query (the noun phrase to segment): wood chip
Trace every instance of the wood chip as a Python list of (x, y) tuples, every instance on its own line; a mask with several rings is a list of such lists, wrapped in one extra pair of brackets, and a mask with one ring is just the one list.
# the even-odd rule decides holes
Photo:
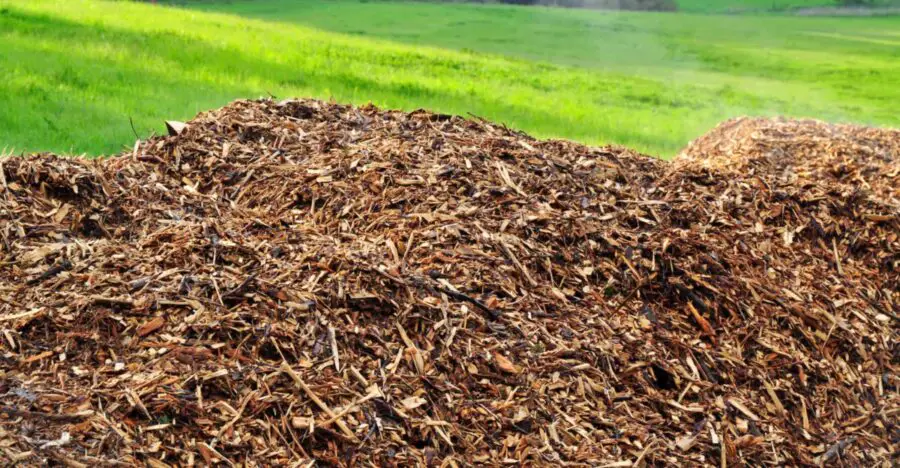
[(165, 324), (165, 318), (161, 316), (157, 316), (152, 319), (139, 327), (136, 332), (139, 337), (144, 337), (162, 328)]
[(497, 364), (497, 366), (501, 371), (512, 374), (516, 374), (520, 372), (520, 369), (515, 365), (507, 358), (501, 354), (497, 353), (494, 353), (494, 359)]
[(492, 122), (421, 111), (403, 112), (301, 99), (238, 101), (184, 123), (169, 121), (169, 134), (138, 141), (117, 157), (98, 160), (40, 154), (0, 158), (0, 464), (98, 466), (518, 465), (531, 466), (811, 466), (818, 462), (881, 467), (896, 452), (900, 279), (900, 131), (780, 119), (736, 119), (721, 124), (668, 163), (617, 147), (592, 148), (566, 141), (541, 141)]

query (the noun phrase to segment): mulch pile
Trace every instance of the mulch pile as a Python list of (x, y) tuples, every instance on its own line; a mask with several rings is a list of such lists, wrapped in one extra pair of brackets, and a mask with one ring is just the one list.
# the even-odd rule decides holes
[(220, 464), (224, 466), (411, 465), (741, 466), (745, 464), (883, 466), (897, 463), (900, 412), (898, 327), (900, 300), (900, 132), (806, 122), (743, 119), (724, 123), (668, 164), (621, 148), (590, 148), (564, 141), (541, 141), (487, 122), (419, 111), (407, 113), (310, 101), (239, 101), (182, 125), (171, 123), (171, 135), (138, 142), (133, 150), (106, 160), (66, 159), (44, 154), (0, 161), (0, 462), (79, 466)]

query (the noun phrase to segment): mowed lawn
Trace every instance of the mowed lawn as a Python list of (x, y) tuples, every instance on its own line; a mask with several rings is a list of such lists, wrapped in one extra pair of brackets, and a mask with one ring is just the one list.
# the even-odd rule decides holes
[(609, 12), (491, 5), (297, 0), (205, 1), (180, 8), (139, 3), (92, 0), (0, 0), (0, 149), (97, 154), (111, 154), (154, 132), (162, 132), (164, 119), (185, 119), (238, 98), (307, 96), (406, 109), (427, 108), (443, 112), (480, 115), (543, 137), (564, 137), (592, 144), (618, 143), (667, 158), (721, 120), (740, 115), (786, 115), (900, 127), (900, 18), (828, 18)]

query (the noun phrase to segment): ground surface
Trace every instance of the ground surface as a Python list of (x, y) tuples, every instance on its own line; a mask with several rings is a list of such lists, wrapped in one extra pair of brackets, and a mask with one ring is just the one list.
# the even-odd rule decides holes
[(162, 131), (163, 119), (185, 119), (238, 97), (277, 96), (309, 96), (408, 109), (424, 107), (448, 113), (474, 113), (544, 137), (565, 137), (593, 144), (614, 142), (668, 157), (721, 120), (741, 114), (807, 116), (897, 127), (900, 121), (893, 105), (900, 97), (900, 89), (890, 84), (900, 73), (900, 18), (804, 18), (800, 17), (626, 13), (502, 6), (298, 1), (208, 2), (193, 6), (237, 15), (120, 2), (0, 0), (0, 148), (98, 154), (116, 152), (136, 138)]

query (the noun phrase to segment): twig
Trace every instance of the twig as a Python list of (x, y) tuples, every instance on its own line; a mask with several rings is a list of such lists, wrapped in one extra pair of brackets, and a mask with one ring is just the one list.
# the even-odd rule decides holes
[(230, 467), (235, 467), (236, 465), (230, 460), (222, 454), (209, 445), (205, 443), (199, 443), (198, 446), (202, 446), (206, 450), (207, 450), (214, 455), (219, 458)]
[(832, 248), (836, 266), (838, 273), (843, 276), (844, 275), (839, 254), (837, 248), (837, 246), (835, 238), (832, 238)]
[(823, 465), (831, 459), (842, 454), (845, 449), (850, 445), (856, 441), (857, 437), (855, 436), (851, 436), (835, 443), (820, 457), (819, 464)]
[(38, 277), (30, 280), (26, 282), (27, 285), (32, 286), (38, 284), (51, 277), (55, 276), (60, 273), (68, 270), (72, 268), (72, 263), (68, 260), (64, 260), (58, 264), (53, 266), (47, 270)]
[(245, 292), (251, 282), (257, 277), (257, 273), (253, 273), (242, 282), (238, 286), (222, 295), (222, 299), (225, 299), (241, 295)]
[(645, 456), (655, 447), (657, 440), (653, 438), (647, 445), (635, 461), (632, 466), (636, 467), (640, 466)]
[(532, 287), (537, 286), (537, 282), (533, 279), (527, 270), (520, 262), (515, 256), (509, 248), (504, 242), (500, 241), (499, 244), (503, 252), (524, 277)]
[[(497, 320), (503, 316), (502, 312), (494, 310), (489, 307), (482, 302), (463, 293), (446, 287), (436, 282), (428, 282), (421, 278), (412, 276), (411, 281), (417, 286), (430, 288), (443, 293), (454, 299), (470, 303), (489, 315), (492, 319)], [(401, 285), (408, 286), (408, 283), (402, 279), (393, 276), (377, 268), (370, 267), (370, 269), (383, 276)]]
[(127, 307), (134, 307), (134, 300), (114, 298), (102, 296), (90, 296), (89, 298), (93, 304), (98, 305), (111, 305)]
[(131, 404), (141, 410), (148, 420), (152, 420), (153, 418), (146, 407), (141, 400), (139, 395), (134, 390), (130, 389), (126, 389), (125, 394), (128, 399), (133, 400)]
[(432, 287), (454, 299), (471, 303), (481, 310), (489, 314), (492, 319), (496, 320), (502, 318), (502, 313), (492, 309), (480, 301), (461, 292), (452, 290), (441, 285), (436, 284)]
[(372, 399), (382, 396), (382, 393), (376, 387), (373, 391), (348, 405), (343, 409), (329, 419), (318, 425), (318, 427), (326, 427), (333, 423), (337, 422), (341, 418), (355, 409), (360, 405)]
[(340, 363), (338, 346), (337, 344), (335, 330), (333, 327), (329, 326), (328, 329), (328, 335), (330, 342), (334, 365), (337, 372), (340, 372)]
[(369, 384), (367, 380), (365, 378), (355, 367), (351, 366), (349, 370), (351, 375), (364, 387), (362, 388), (368, 388)]
[(4, 406), (0, 408), (0, 413), (4, 413), (12, 417), (34, 418), (45, 419), (56, 422), (73, 422), (80, 421), (93, 415), (93, 411), (89, 412), (70, 414), (57, 414), (16, 409), (14, 408)]
[(37, 315), (43, 312), (44, 310), (42, 307), (41, 309), (37, 309), (10, 315), (0, 316), (0, 322), (4, 322), (9, 321), (30, 317)]
[(256, 397), (257, 393), (258, 392), (254, 391), (249, 394), (245, 397), (243, 402), (237, 412), (236, 416), (231, 420), (220, 428), (217, 434), (217, 437), (222, 437), (225, 432), (233, 426), (236, 422), (240, 420), (245, 409), (250, 400)]
[[(330, 417), (334, 418), (335, 414), (327, 404), (318, 397), (306, 383), (302, 380), (300, 376), (293, 371), (286, 361), (281, 364), (281, 371), (289, 375), (294, 381), (298, 387), (302, 389), (313, 402)], [(341, 421), (337, 419), (336, 423), (343, 433), (352, 440), (356, 441), (357, 439), (354, 433)]]

